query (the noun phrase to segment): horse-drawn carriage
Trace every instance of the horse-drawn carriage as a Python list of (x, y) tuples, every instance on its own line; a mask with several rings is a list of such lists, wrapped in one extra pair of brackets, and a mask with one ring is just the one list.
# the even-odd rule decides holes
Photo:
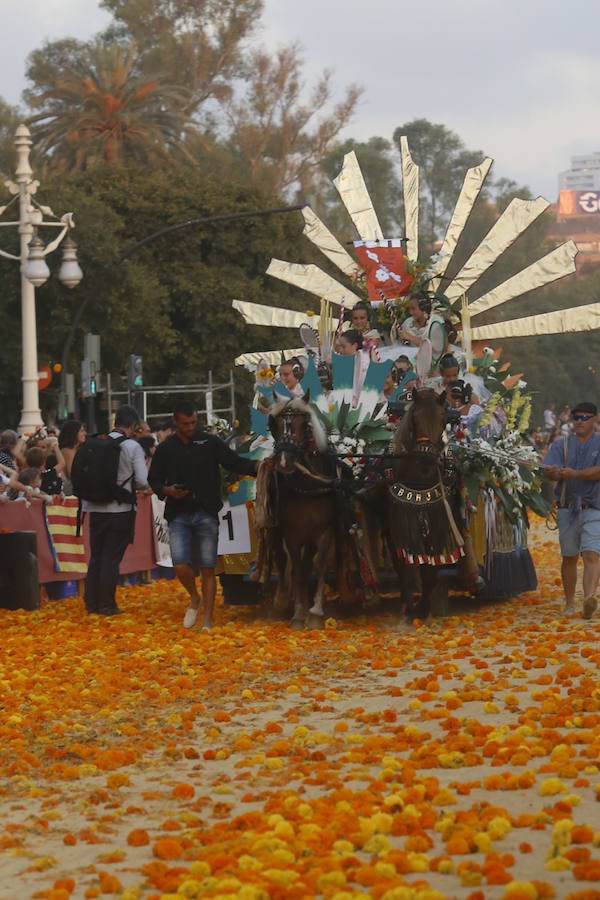
[(305, 380), (312, 385), (313, 399), (278, 395), (267, 412), (254, 411), (253, 454), (263, 459), (253, 501), (248, 498), (251, 482), (236, 483), (228, 496), (235, 507), (243, 500), (256, 534), (252, 557), (237, 561), (229, 555), (223, 580), (226, 602), (266, 601), (273, 611), (290, 616), (296, 626), (324, 621), (326, 595), (347, 606), (371, 607), (380, 597), (382, 583), (400, 596), (407, 619), (426, 618), (430, 611), (445, 613), (449, 587), (466, 594), (498, 599), (536, 587), (535, 573), (526, 544), (526, 506), (537, 493), (541, 482), (533, 450), (523, 445), (505, 458), (513, 465), (514, 492), (508, 507), (500, 501), (499, 447), (487, 451), (496, 457), (494, 492), (485, 483), (477, 466), (475, 504), (461, 471), (466, 444), (456, 426), (449, 423), (445, 394), (426, 387), (406, 395), (392, 409), (405, 412), (394, 426), (376, 401), (385, 363), (372, 363), (371, 386), (361, 393), (362, 402), (352, 409), (348, 388), (322, 389), (313, 358), (309, 360)]
[[(532, 201), (513, 200), (485, 238), (461, 265), (457, 247), (492, 162), (488, 159), (468, 171), (439, 254), (424, 266), (418, 260), (418, 172), (403, 138), (401, 146), (404, 189), (405, 239), (385, 241), (354, 154), (348, 154), (334, 183), (358, 233), (356, 260), (308, 207), (303, 210), (304, 233), (344, 275), (341, 282), (317, 267), (272, 260), (267, 272), (320, 298), (320, 311), (297, 312), (233, 300), (233, 305), (249, 324), (300, 328), (303, 348), (242, 354), (236, 361), (256, 371), (257, 399), (252, 412), (253, 455), (266, 457), (254, 499), (250, 482), (230, 486), (229, 502), (234, 506), (248, 499), (250, 551), (237, 560), (226, 554), (223, 580), (226, 601), (239, 602), (275, 581), (275, 607), (292, 601), (295, 622), (324, 615), (325, 580), (334, 581), (341, 600), (368, 602), (375, 597), (382, 570), (393, 569), (401, 580), (408, 618), (426, 615), (436, 595), (444, 597), (450, 581), (469, 594), (486, 584), (477, 596), (500, 599), (535, 587), (535, 573), (526, 544), (528, 510), (547, 512), (536, 453), (524, 440), (531, 405), (522, 384), (484, 343), (499, 338), (581, 330), (583, 310), (564, 310), (473, 328), (470, 319), (574, 271), (575, 245), (571, 240), (494, 288), (476, 297), (478, 280), (549, 205), (542, 198)], [(437, 362), (422, 352), (433, 340), (429, 331), (421, 341), (416, 392), (400, 398), (405, 414), (395, 432), (390, 431), (382, 389), (396, 355), (414, 353), (415, 347), (389, 346), (351, 357), (335, 354), (335, 337), (344, 327), (344, 309), (368, 298), (381, 326), (400, 335), (408, 298), (420, 293), (429, 296), (440, 317), (454, 324), (460, 338), (457, 348), (464, 380), (475, 380), (481, 406), (476, 425), (454, 427), (446, 421), (444, 401), (429, 385)], [(304, 398), (294, 397), (277, 382), (278, 401), (267, 410), (275, 366), (284, 358), (305, 354)], [(307, 600), (313, 557), (315, 561), (315, 596)], [(418, 567), (420, 579), (407, 581), (408, 567)]]

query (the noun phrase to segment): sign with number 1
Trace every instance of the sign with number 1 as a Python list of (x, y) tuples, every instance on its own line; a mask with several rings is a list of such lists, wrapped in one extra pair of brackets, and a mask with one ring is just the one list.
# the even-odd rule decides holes
[(218, 555), (226, 554), (249, 553), (251, 549), (248, 513), (245, 504), (231, 507), (229, 503), (225, 503), (219, 514), (219, 532)]

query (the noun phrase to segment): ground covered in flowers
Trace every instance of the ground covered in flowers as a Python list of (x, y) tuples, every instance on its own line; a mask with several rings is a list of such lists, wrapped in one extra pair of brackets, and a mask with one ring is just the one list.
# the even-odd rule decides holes
[(453, 616), (409, 628), (389, 609), (370, 618), (331, 617), (322, 631), (293, 632), (246, 607), (219, 607), (217, 627), (209, 634), (180, 627), (186, 599), (173, 581), (119, 590), (124, 615), (106, 620), (85, 616), (80, 599), (45, 602), (38, 613), (0, 611), (2, 650), (0, 665), (0, 897), (57, 900), (115, 896), (124, 900), (176, 900), (199, 897), (286, 900), (315, 897), (342, 900), (365, 895), (383, 900), (600, 899), (600, 619), (562, 618), (555, 536), (537, 525), (533, 541), (540, 590), (499, 605), (456, 605)]

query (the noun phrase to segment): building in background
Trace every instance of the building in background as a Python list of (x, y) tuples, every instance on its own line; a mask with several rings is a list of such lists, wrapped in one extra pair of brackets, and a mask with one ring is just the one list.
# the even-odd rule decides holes
[(573, 156), (571, 159), (571, 168), (559, 174), (559, 192), (564, 190), (569, 191), (600, 191), (600, 151), (580, 156)]
[(575, 241), (580, 251), (576, 261), (578, 275), (588, 274), (590, 269), (600, 264), (600, 151), (572, 157), (570, 169), (559, 174), (559, 199), (556, 208), (556, 225), (552, 230), (552, 237), (563, 240), (570, 238)]

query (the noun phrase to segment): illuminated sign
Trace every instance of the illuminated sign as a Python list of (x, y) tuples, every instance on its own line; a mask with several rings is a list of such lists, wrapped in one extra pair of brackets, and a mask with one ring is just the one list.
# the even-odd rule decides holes
[(560, 216), (579, 216), (589, 214), (600, 214), (600, 191), (575, 191), (561, 190), (559, 194), (559, 207), (558, 212)]

